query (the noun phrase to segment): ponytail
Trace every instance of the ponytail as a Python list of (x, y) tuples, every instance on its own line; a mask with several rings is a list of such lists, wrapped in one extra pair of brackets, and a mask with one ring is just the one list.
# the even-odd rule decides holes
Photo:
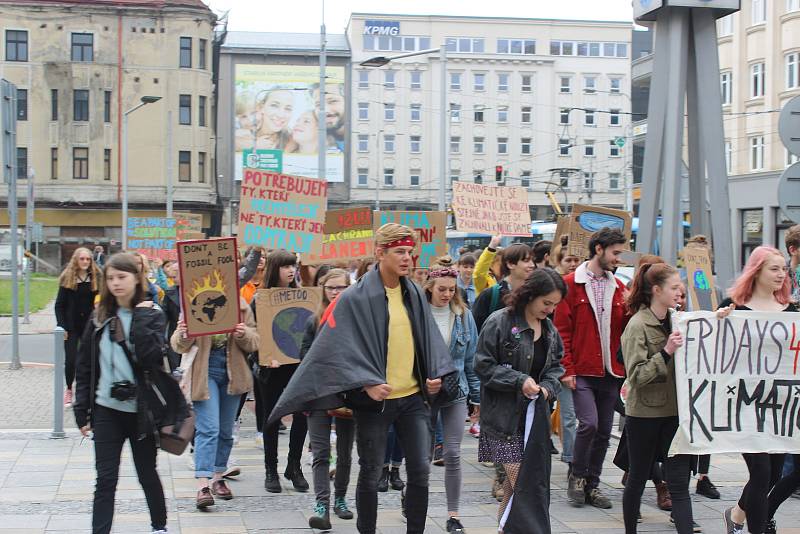
[(665, 263), (652, 263), (641, 266), (635, 276), (627, 300), (627, 306), (630, 313), (635, 314), (643, 306), (649, 306), (651, 303), (654, 286), (663, 286), (669, 277), (678, 272), (674, 267)]

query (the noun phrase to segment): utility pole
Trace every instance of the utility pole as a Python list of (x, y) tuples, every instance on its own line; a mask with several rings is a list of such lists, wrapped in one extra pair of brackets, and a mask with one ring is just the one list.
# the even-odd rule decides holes
[(17, 113), (16, 86), (6, 80), (0, 80), (0, 91), (2, 95), (2, 101), (0, 101), (0, 118), (2, 122), (3, 168), (4, 179), (8, 185), (8, 200), (11, 255), (11, 289), (12, 303), (11, 307), (12, 319), (12, 345), (11, 362), (8, 369), (16, 370), (21, 368), (19, 353), (19, 326), (18, 322), (19, 298), (18, 264), (20, 260), (19, 256), (18, 231), (18, 211), (16, 170), (16, 121)]
[(319, 107), (318, 118), (319, 136), (318, 159), (318, 175), (319, 179), (327, 181), (326, 163), (327, 143), (326, 95), (326, 34), (324, 0), (322, 0), (322, 21), (320, 29), (320, 57), (319, 61), (320, 67), (319, 90)]
[[(30, 251), (32, 247), (33, 237), (34, 211), (34, 180), (35, 174), (32, 167), (27, 170), (26, 220), (25, 241), (25, 250)], [(24, 309), (23, 324), (30, 324), (30, 299), (31, 269), (32, 263), (30, 258), (26, 258), (25, 263), (24, 298)]]
[(170, 109), (167, 113), (167, 130), (166, 134), (167, 140), (167, 159), (166, 194), (166, 215), (169, 219), (173, 217), (173, 194), (174, 196), (173, 183), (172, 135), (173, 129), (172, 116), (172, 112)]
[(441, 114), (440, 119), (440, 176), (438, 192), (438, 211), (446, 211), (446, 203), (445, 198), (447, 167), (447, 126), (450, 119), (450, 112), (448, 108), (447, 97), (447, 55), (446, 44), (443, 43), (439, 51), (440, 55), (441, 80), (440, 101)]

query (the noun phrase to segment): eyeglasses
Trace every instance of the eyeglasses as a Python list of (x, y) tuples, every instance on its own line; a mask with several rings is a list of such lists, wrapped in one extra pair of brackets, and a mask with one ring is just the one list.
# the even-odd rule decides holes
[(325, 290), (328, 290), (334, 292), (340, 292), (345, 290), (349, 286), (323, 286)]

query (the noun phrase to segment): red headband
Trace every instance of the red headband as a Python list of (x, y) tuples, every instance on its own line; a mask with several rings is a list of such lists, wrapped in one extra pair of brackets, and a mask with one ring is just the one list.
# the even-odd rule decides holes
[(381, 245), (381, 248), (387, 249), (404, 246), (414, 247), (416, 243), (412, 237), (406, 237), (396, 240), (384, 245)]

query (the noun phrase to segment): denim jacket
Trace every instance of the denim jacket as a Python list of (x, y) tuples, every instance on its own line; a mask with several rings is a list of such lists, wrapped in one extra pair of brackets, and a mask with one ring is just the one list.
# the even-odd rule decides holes
[(474, 370), (474, 362), (478, 336), (477, 327), (470, 311), (466, 309), (462, 315), (456, 315), (451, 336), (449, 348), (453, 363), (459, 374), (459, 386), (462, 393), (459, 399), (446, 404), (445, 407), (462, 401), (466, 396), (471, 404), (480, 405), (480, 381)]

